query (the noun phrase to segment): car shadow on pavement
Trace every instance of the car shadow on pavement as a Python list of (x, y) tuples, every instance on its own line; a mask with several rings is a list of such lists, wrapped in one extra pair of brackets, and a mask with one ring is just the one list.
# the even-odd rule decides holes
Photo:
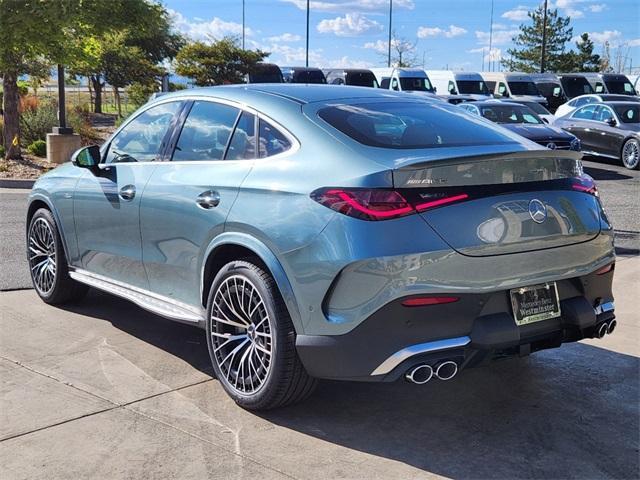
[(209, 375), (213, 375), (213, 371), (208, 354), (206, 340), (203, 330), (196, 327), (169, 320), (140, 308), (128, 301), (90, 288), (86, 298), (76, 303), (65, 305), (63, 309), (74, 313), (110, 322), (114, 327), (130, 335), (180, 358), (198, 370)]
[(464, 372), (450, 382), (434, 381), (420, 387), (400, 381), (394, 384), (323, 382), (313, 397), (301, 404), (265, 413), (262, 417), (276, 424), (341, 446), (404, 463), (428, 472), (454, 478), (637, 478), (639, 467), (639, 359), (585, 344), (571, 344), (556, 350), (537, 353), (528, 358), (509, 359)]

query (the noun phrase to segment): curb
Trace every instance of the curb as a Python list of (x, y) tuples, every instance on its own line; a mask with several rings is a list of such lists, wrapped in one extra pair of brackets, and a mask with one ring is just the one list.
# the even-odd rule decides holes
[(28, 189), (32, 188), (36, 180), (34, 179), (18, 179), (0, 178), (0, 188)]

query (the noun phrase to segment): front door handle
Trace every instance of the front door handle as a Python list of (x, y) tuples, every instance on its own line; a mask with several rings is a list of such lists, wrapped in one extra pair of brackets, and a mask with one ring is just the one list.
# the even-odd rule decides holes
[(130, 201), (134, 199), (136, 192), (135, 186), (133, 185), (126, 185), (120, 189), (119, 194), (120, 198), (124, 199), (122, 200)]
[(220, 196), (218, 192), (213, 190), (209, 190), (200, 194), (196, 199), (196, 204), (200, 207), (207, 210), (215, 207), (219, 205), (220, 201)]

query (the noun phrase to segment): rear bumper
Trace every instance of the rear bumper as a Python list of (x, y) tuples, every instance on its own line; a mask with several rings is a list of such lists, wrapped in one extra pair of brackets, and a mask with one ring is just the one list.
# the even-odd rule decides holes
[(399, 299), (389, 302), (348, 333), (341, 335), (299, 335), (297, 339), (298, 353), (309, 374), (319, 378), (371, 381), (394, 381), (415, 365), (426, 363), (433, 364), (445, 359), (456, 361), (461, 368), (468, 368), (498, 357), (527, 354), (541, 349), (557, 347), (563, 343), (594, 337), (600, 325), (615, 318), (611, 288), (613, 270), (600, 276), (595, 273), (556, 282), (563, 316), (518, 327), (513, 319), (508, 290), (486, 293), (456, 295), (461, 299), (455, 303), (411, 308), (404, 307)]

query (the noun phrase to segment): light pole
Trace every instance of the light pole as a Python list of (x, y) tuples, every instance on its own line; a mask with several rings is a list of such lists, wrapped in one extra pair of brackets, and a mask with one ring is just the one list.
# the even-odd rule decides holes
[(245, 0), (242, 0), (242, 49), (245, 50)]
[(543, 25), (542, 38), (541, 54), (540, 65), (540, 73), (545, 73), (545, 60), (546, 40), (547, 10), (547, 0), (545, 0), (544, 3)]
[(489, 71), (492, 71), (491, 65), (492, 57), (492, 40), (493, 20), (494, 4), (494, 0), (492, 0), (491, 5), (490, 26), (489, 48), (488, 59)]
[(310, 0), (307, 0), (306, 22), (306, 55), (305, 66), (308, 67), (309, 65), (309, 23), (310, 11), (309, 13), (310, 7)]
[(389, 22), (388, 43), (388, 67), (391, 67), (391, 52), (392, 30), (392, 6), (393, 0), (389, 0)]

